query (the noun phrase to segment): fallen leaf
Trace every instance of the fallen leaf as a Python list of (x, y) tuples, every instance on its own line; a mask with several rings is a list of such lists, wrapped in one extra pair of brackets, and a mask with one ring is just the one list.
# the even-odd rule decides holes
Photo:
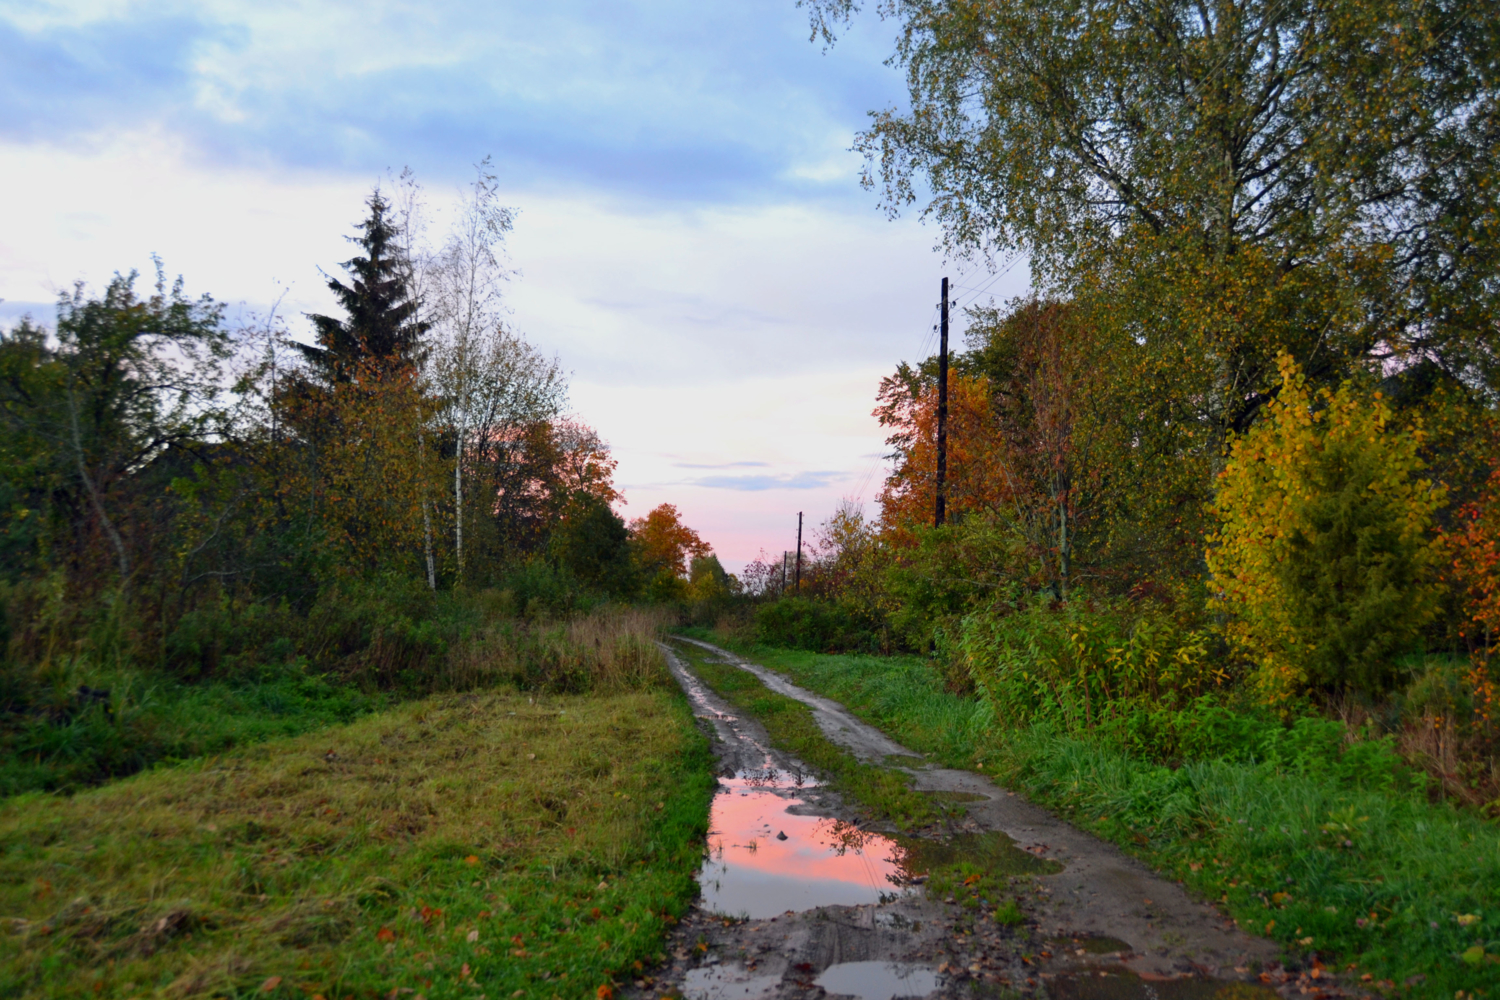
[(1478, 966), (1483, 960), (1485, 956), (1484, 948), (1477, 944), (1467, 949), (1460, 955), (1460, 959), (1467, 964), (1474, 966)]
[(376, 933), (377, 940), (383, 942), (389, 942), (394, 941), (395, 937), (394, 933), (389, 927), (383, 926)]
[(613, 988), (608, 984), (602, 984), (596, 991), (597, 1000), (612, 1000), (614, 993)]
[(282, 981), (282, 976), (272, 976), (263, 981), (259, 992), (268, 993), (277, 988)]
[(469, 931), (466, 939), (470, 943), (476, 943), (479, 939), (479, 931), (477, 929)]
[(1475, 924), (1481, 919), (1479, 914), (1461, 914), (1456, 917), (1457, 923), (1461, 926), (1469, 926)]

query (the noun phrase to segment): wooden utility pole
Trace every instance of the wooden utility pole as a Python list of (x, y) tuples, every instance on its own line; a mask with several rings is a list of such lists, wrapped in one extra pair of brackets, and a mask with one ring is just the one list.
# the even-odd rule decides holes
[(803, 512), (798, 512), (797, 549), (795, 563), (795, 573), (794, 584), (796, 592), (800, 594), (800, 579), (802, 556), (802, 534)]
[(944, 525), (946, 512), (947, 428), (948, 390), (949, 279), (945, 276), (941, 282), (940, 331), (938, 382), (937, 440), (935, 527)]

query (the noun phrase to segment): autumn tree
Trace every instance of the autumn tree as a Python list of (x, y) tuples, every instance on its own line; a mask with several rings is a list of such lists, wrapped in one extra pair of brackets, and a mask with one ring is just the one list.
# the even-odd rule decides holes
[(1273, 702), (1307, 689), (1379, 692), (1392, 683), (1394, 657), (1408, 648), (1435, 610), (1437, 593), (1432, 569), (1437, 557), (1429, 529), (1444, 491), (1421, 476), (1420, 431), (1395, 424), (1388, 402), (1347, 382), (1335, 389), (1314, 389), (1289, 355), (1280, 356), (1280, 390), (1260, 421), (1234, 441), (1213, 508), (1219, 522), (1207, 553), (1216, 609), (1229, 614), (1225, 634), (1243, 656), (1259, 665), (1258, 689)]
[[(1276, 389), (1275, 354), (1284, 347), (1315, 382), (1332, 384), (1370, 357), (1432, 358), (1447, 370), (1491, 379), (1499, 231), (1494, 225), (1500, 118), (1493, 9), (1478, 0), (1331, 0), (1323, 3), (1241, 0), (1205, 5), (1159, 0), (1087, 7), (1059, 0), (892, 0), (878, 9), (900, 25), (894, 61), (906, 69), (910, 110), (881, 110), (855, 144), (869, 156), (868, 183), (880, 186), (892, 212), (931, 192), (923, 211), (942, 223), (948, 247), (959, 254), (1026, 254), (1038, 284), (1089, 309), (1113, 339), (1112, 372), (1126, 390), (1117, 410), (1164, 469), (1191, 463), (1205, 489), (1229, 434), (1245, 432)], [(825, 41), (859, 8), (859, 0), (805, 0)]]
[(663, 503), (650, 511), (645, 517), (632, 520), (629, 526), (642, 567), (650, 577), (666, 576), (686, 579), (688, 572), (690, 559), (710, 555), (711, 549), (698, 533), (683, 523), (675, 504)]

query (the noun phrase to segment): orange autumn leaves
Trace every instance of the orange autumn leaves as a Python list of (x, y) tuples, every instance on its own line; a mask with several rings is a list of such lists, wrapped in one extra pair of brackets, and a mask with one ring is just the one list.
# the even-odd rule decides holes
[(665, 574), (675, 577), (686, 577), (691, 559), (708, 555), (711, 548), (698, 533), (683, 523), (675, 504), (664, 503), (651, 510), (645, 517), (632, 520), (629, 527), (642, 566), (650, 575)]

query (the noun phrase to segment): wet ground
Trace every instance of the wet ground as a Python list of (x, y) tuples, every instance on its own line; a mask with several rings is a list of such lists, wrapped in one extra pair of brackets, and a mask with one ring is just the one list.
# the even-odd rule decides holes
[[(898, 997), (973, 998), (1032, 996), (1063, 1000), (1272, 1000), (1278, 996), (1353, 997), (1322, 971), (1291, 976), (1277, 964), (1275, 945), (1241, 932), (1225, 917), (1106, 843), (1071, 827), (976, 773), (935, 768), (833, 702), (792, 685), (781, 676), (705, 643), (681, 639), (758, 676), (769, 688), (807, 703), (827, 737), (868, 763), (903, 758), (914, 788), (962, 805), (962, 816), (912, 838), (860, 821), (857, 811), (821, 785), (801, 762), (774, 749), (756, 720), (737, 716), (668, 646), (668, 662), (713, 740), (721, 765), (720, 789), (714, 801), (698, 906), (674, 929), (664, 966), (646, 971), (626, 994), (635, 997), (683, 996), (689, 1000), (786, 1000), (830, 996), (891, 1000)], [(945, 895), (932, 892), (927, 874), (959, 861), (990, 877), (975, 889), (946, 881)]]

